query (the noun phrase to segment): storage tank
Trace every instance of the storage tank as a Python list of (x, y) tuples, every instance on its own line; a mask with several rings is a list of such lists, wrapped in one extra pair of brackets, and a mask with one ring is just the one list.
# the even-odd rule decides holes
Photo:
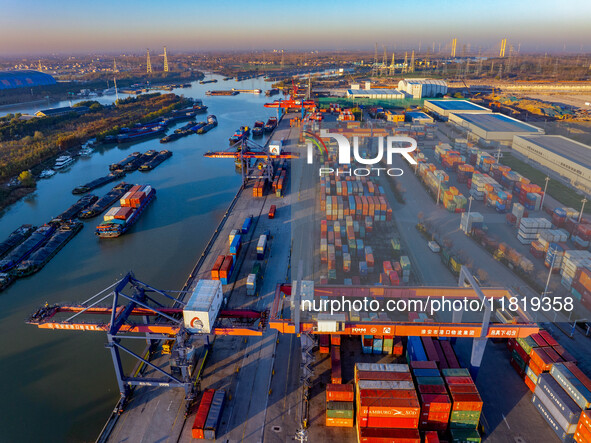
[(197, 284), (187, 304), (183, 310), (184, 325), (190, 332), (197, 333), (211, 333), (213, 326), (218, 314), (223, 301), (222, 284), (220, 280), (208, 280), (202, 279)]

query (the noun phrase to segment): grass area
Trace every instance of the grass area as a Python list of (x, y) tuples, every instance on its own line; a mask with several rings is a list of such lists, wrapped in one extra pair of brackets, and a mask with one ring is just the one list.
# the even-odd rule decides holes
[[(582, 197), (569, 187), (558, 181), (551, 179), (548, 183), (547, 192), (549, 195), (563, 204), (567, 207), (571, 207), (580, 210)], [(501, 161), (505, 165), (509, 167), (529, 179), (534, 183), (544, 188), (545, 182), (546, 174), (541, 171), (509, 154), (504, 154)], [(591, 214), (591, 205), (586, 205), (584, 213)]]

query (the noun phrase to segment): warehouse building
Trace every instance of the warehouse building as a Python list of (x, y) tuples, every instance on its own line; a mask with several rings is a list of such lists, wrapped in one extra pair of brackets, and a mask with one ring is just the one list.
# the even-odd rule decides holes
[(372, 99), (393, 100), (402, 100), (406, 98), (412, 98), (405, 93), (396, 89), (348, 89), (346, 96), (349, 98), (353, 98), (357, 99), (362, 98)]
[(492, 110), (483, 106), (474, 103), (467, 100), (425, 100), (424, 105), (425, 109), (439, 119), (444, 121), (448, 120), (450, 114), (455, 112), (456, 113), (470, 114), (479, 113), (491, 113)]
[(415, 124), (430, 124), (434, 122), (434, 120), (432, 117), (425, 113), (420, 111), (409, 111), (411, 112), (406, 112), (406, 121)]
[(428, 79), (404, 79), (399, 82), (397, 89), (406, 93), (415, 99), (419, 99), (427, 97), (441, 97), (446, 94), (448, 89), (447, 84), (444, 80)]
[(467, 134), (468, 139), (486, 146), (492, 147), (496, 147), (500, 145), (511, 146), (514, 136), (544, 134), (543, 129), (534, 126), (505, 115), (497, 113), (449, 113), (449, 122), (454, 124)]
[(67, 106), (69, 107), (52, 108), (44, 110), (37, 111), (34, 116), (41, 117), (54, 117), (66, 115), (70, 113), (83, 114), (87, 113), (89, 111), (89, 107), (85, 106), (81, 106), (71, 107)]
[(564, 177), (575, 187), (591, 195), (591, 146), (587, 145), (581, 143), (565, 137), (556, 135), (531, 135), (525, 136), (515, 136), (513, 142), (513, 149), (532, 160)]
[(52, 85), (56, 84), (56, 80), (51, 75), (36, 71), (30, 70), (22, 70), (20, 71), (0, 71), (0, 90), (4, 90), (40, 86)]

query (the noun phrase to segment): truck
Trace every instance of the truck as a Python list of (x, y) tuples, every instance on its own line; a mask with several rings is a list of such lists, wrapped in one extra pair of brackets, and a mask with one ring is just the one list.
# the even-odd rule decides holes
[(264, 234), (259, 237), (259, 240), (257, 244), (257, 260), (263, 260), (265, 255), (267, 243), (267, 236)]
[(439, 253), (441, 249), (439, 245), (436, 241), (429, 241), (428, 244), (429, 249), (433, 252), (435, 253)]

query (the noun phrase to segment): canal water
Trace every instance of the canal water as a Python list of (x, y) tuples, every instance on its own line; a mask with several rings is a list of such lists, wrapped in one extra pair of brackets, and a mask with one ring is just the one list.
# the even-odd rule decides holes
[[(152, 185), (157, 191), (157, 197), (127, 234), (117, 239), (100, 239), (94, 235), (94, 228), (102, 220), (101, 216), (84, 222), (84, 229), (38, 273), (16, 282), (0, 295), (0, 366), (0, 424), (0, 441), (13, 442), (43, 441), (47, 442), (94, 441), (119, 396), (109, 351), (104, 347), (105, 333), (42, 330), (24, 323), (25, 319), (44, 303), (81, 302), (110, 285), (131, 270), (140, 279), (160, 289), (177, 290), (181, 288), (240, 185), (241, 180), (232, 160), (207, 159), (202, 156), (207, 150), (224, 150), (229, 146), (228, 139), (242, 124), (252, 126), (255, 120), (264, 120), (276, 114), (276, 110), (262, 107), (269, 98), (263, 95), (242, 94), (232, 97), (209, 97), (204, 94), (208, 89), (269, 89), (271, 84), (259, 79), (222, 81), (220, 76), (217, 83), (203, 85), (195, 81), (190, 88), (177, 89), (175, 93), (201, 99), (209, 108), (207, 113), (217, 115), (219, 126), (204, 135), (191, 135), (163, 145), (154, 139), (127, 145), (109, 145), (101, 147), (89, 158), (78, 158), (70, 168), (38, 183), (36, 192), (0, 213), (0, 238), (4, 238), (22, 223), (40, 225), (66, 209), (78, 199), (70, 191), (76, 186), (108, 173), (108, 165), (118, 161), (135, 151), (167, 148), (174, 155), (152, 171), (143, 173), (137, 171), (124, 177), (126, 182)], [(25, 106), (1, 112), (31, 112), (47, 106)], [(92, 192), (103, 196), (112, 186), (112, 182)], [(183, 121), (170, 128), (168, 132), (187, 123)], [(60, 102), (51, 107), (67, 106), (69, 102)], [(205, 119), (206, 114), (197, 116), (197, 121)]]

